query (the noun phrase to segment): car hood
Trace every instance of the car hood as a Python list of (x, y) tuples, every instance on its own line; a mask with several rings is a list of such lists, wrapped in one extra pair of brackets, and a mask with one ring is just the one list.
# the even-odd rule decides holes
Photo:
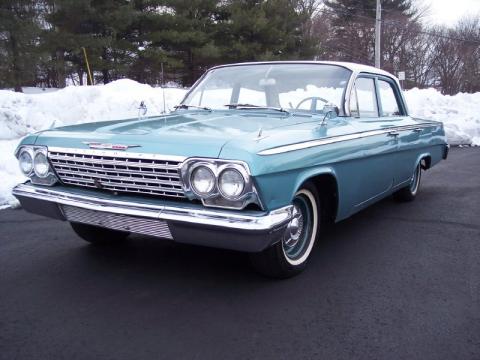
[(79, 148), (89, 148), (88, 142), (96, 142), (104, 144), (118, 144), (136, 146), (126, 150), (131, 152), (152, 153), (181, 156), (218, 157), (224, 145), (229, 142), (239, 139), (254, 141), (258, 136), (259, 131), (263, 132), (312, 121), (312, 116), (294, 116), (286, 114), (268, 111), (244, 110), (231, 110), (229, 111), (178, 111), (169, 115), (145, 118), (87, 123), (57, 128), (44, 131), (37, 137), (36, 144), (54, 147)]

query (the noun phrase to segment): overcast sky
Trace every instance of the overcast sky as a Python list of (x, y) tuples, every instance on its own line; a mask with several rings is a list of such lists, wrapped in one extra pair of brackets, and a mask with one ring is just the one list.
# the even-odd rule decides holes
[(460, 19), (466, 15), (471, 15), (480, 14), (480, 0), (419, 0), (420, 3), (430, 6), (429, 16), (426, 17), (426, 21), (431, 24), (438, 24), (453, 25)]

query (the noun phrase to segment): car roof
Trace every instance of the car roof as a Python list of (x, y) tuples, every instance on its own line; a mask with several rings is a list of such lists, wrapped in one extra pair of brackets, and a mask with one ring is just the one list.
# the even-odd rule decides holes
[(349, 62), (333, 61), (316, 61), (298, 60), (296, 61), (273, 61), (251, 62), (235, 63), (222, 65), (214, 67), (212, 69), (231, 66), (251, 65), (266, 64), (320, 64), (341, 66), (350, 70), (353, 72), (363, 72), (370, 73), (387, 76), (399, 81), (393, 74), (378, 68), (372, 66), (361, 64)]

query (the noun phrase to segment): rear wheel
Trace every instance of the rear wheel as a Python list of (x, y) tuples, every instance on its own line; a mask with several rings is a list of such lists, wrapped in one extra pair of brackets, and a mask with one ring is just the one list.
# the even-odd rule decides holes
[(321, 215), (319, 197), (315, 187), (312, 183), (307, 183), (296, 193), (292, 202), (293, 208), (292, 218), (285, 231), (282, 240), (262, 252), (251, 254), (251, 260), (254, 267), (260, 273), (270, 277), (281, 278), (287, 278), (296, 275), (305, 269), (309, 257), (319, 232), (319, 226)]
[(129, 233), (90, 225), (81, 223), (71, 222), (70, 224), (75, 233), (84, 240), (90, 243), (97, 245), (111, 245), (120, 243), (126, 239)]
[(410, 182), (409, 185), (399, 190), (394, 194), (394, 198), (399, 201), (404, 202), (413, 201), (415, 198), (419, 190), (421, 179), (421, 172), (422, 168), (420, 161), (415, 169)]

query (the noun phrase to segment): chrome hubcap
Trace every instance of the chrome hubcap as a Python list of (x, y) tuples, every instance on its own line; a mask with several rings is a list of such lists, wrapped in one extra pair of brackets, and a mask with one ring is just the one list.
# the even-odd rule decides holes
[(294, 247), (298, 242), (302, 233), (304, 223), (303, 216), (300, 210), (296, 204), (294, 207), (291, 220), (287, 227), (284, 239), (284, 245), (289, 248)]
[(307, 196), (299, 195), (294, 199), (293, 204), (292, 217), (285, 230), (282, 243), (283, 250), (286, 257), (292, 260), (295, 260), (302, 257), (307, 248), (311, 237), (312, 229), (312, 206)]
[(411, 190), (412, 194), (416, 194), (416, 193), (418, 189), (420, 178), (421, 167), (422, 166), (418, 165), (414, 172), (410, 185), (410, 192)]

